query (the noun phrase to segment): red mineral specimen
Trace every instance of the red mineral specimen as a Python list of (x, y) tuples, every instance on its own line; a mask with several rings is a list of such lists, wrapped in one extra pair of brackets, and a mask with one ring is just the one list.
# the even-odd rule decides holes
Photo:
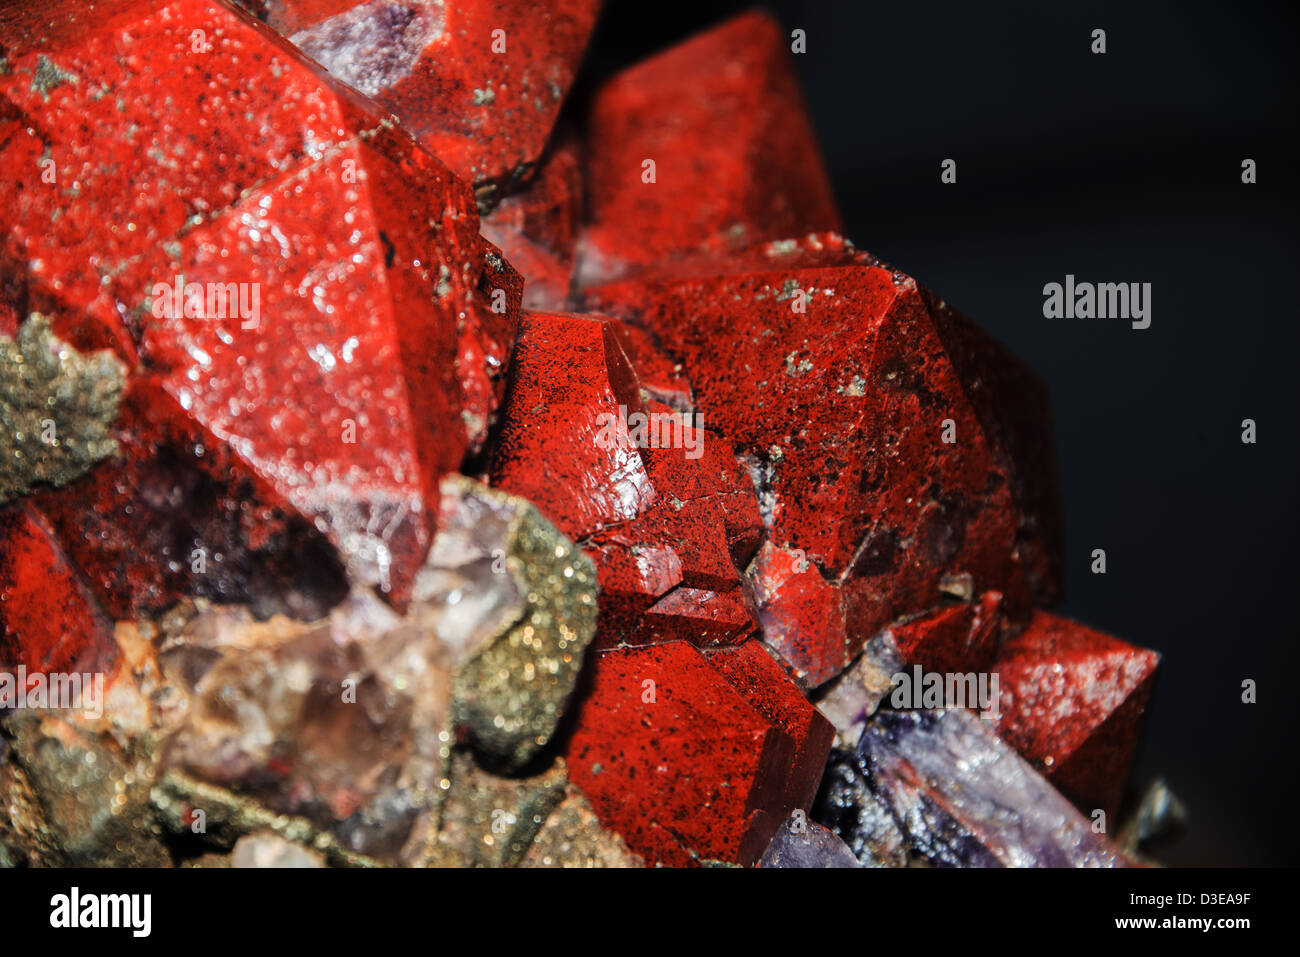
[(632, 848), (655, 864), (681, 866), (711, 859), (751, 865), (793, 807), (792, 800), (812, 794), (822, 771), (830, 741), (829, 725), (793, 689), (773, 661), (765, 664), (748, 650), (756, 645), (716, 652), (710, 660), (684, 641), (604, 651), (594, 656), (592, 686), (567, 749), (568, 771), (605, 824), (621, 832)]
[(613, 441), (601, 443), (602, 421), (618, 421), (621, 407), (628, 412), (641, 410), (636, 376), (613, 335), (612, 324), (599, 317), (525, 312), (520, 324), (511, 391), (502, 412), (502, 424), (491, 467), (492, 485), (528, 498), (569, 537), (578, 541), (603, 528), (631, 520), (648, 508), (656, 497), (643, 458), (627, 436), (609, 433)]
[(623, 332), (616, 323), (598, 318), (528, 312), (521, 326), (514, 379), (491, 469), (492, 484), (533, 500), (564, 532), (584, 546), (597, 566), (602, 592), (598, 646), (682, 638), (707, 646), (748, 638), (756, 626), (738, 575), (760, 541), (761, 522), (750, 482), (724, 439), (697, 426), (691, 417), (654, 401), (644, 402), (636, 373), (621, 346)]
[(891, 627), (890, 631), (901, 656), (907, 664), (921, 664), (926, 671), (944, 673), (988, 672), (997, 652), (1002, 596), (996, 592), (987, 592), (978, 602), (953, 605)]
[(111, 665), (116, 655), (113, 626), (75, 569), (70, 565), (47, 525), (30, 506), (19, 504), (0, 509), (0, 671), (11, 671), (21, 664), (30, 672), (101, 672)]
[(830, 580), (810, 561), (802, 549), (774, 545), (770, 540), (763, 543), (747, 572), (765, 641), (791, 669), (805, 687), (815, 686), (829, 680), (846, 665), (856, 641), (850, 642), (844, 592), (837, 582)]
[(517, 187), (502, 199), (482, 221), (483, 235), (499, 246), (525, 279), (524, 307), (537, 310), (561, 310), (568, 306), (576, 240), (581, 216), (582, 185), (578, 143), (572, 137), (561, 140), (550, 148), (531, 179)]
[(374, 98), (426, 147), (468, 182), (508, 183), (539, 158), (575, 73), (599, 8), (599, 0), (560, 0), (543, 4), (521, 0), (447, 0), (438, 4), (400, 0), (240, 0), (341, 81)]
[(748, 12), (616, 76), (596, 94), (589, 118), (586, 145), (588, 224), (580, 243), (579, 283), (587, 286), (641, 269), (657, 271), (676, 258), (695, 253), (738, 249), (763, 241), (840, 228), (839, 217), (792, 68), (785, 35), (770, 17)]
[[(0, 81), (0, 156), (12, 170), (0, 215), (18, 259), (25, 264), (28, 306), (50, 311), (55, 331), (82, 349), (107, 345), (152, 377), (191, 424), (177, 430), (206, 448), (225, 445), (237, 456), (229, 475), (257, 476), (274, 494), (258, 501), (273, 512), (286, 503), (329, 535), (357, 582), (378, 586), (400, 605), (431, 538), (440, 478), (481, 447), (502, 393), (521, 295), (519, 278), (481, 238), (471, 190), (376, 111), (249, 17), (219, 0), (117, 0), (85, 10), (81, 4), (47, 3), (40, 16), (6, 11), (7, 69)], [(113, 587), (115, 609), (153, 606), (157, 581), (139, 593)], [(137, 554), (148, 532), (135, 520), (105, 539)], [(116, 498), (138, 499), (145, 487), (113, 486)], [(95, 567), (110, 564), (107, 551), (77, 559)], [(131, 586), (133, 575), (111, 572), (118, 586)], [(99, 550), (93, 540), (68, 547)]]
[(615, 325), (615, 332), (623, 349), (637, 372), (643, 400), (647, 402), (657, 402), (681, 411), (692, 411), (695, 406), (689, 383), (682, 364), (675, 362), (665, 354), (651, 333), (625, 322), (620, 322)]
[(242, 191), (298, 163), (313, 160), (351, 135), (346, 109), (336, 93), (321, 81), (319, 68), (306, 63), (245, 16), (216, 0), (110, 0), (90, 6), (76, 0), (55, 0), (37, 5), (10, 5), (0, 14), (7, 66), (0, 78), (0, 116), (15, 121), (5, 125), (0, 154), (8, 173), (0, 186), (0, 223), (17, 244), (30, 273), (34, 308), (51, 313), (57, 335), (85, 350), (122, 336), (116, 311), (103, 295), (102, 282), (130, 260), (179, 232), (186, 224), (233, 205)]
[[(341, 146), (316, 164), (246, 194), (240, 202), (159, 248), (130, 274), (150, 277), (142, 287), (119, 283), (118, 301), (147, 306), (141, 319), (143, 355), (185, 411), (233, 448), (259, 474), (271, 478), (280, 494), (323, 527), (351, 559), (356, 578), (403, 595), (403, 577), (417, 567), (430, 538), (440, 477), (458, 467), (468, 447), (463, 384), (457, 379), (458, 324), (450, 309), (468, 308), (467, 276), (438, 272), (434, 262), (457, 262), (459, 250), (438, 248), (437, 233), (408, 195), (425, 184), (430, 199), (456, 193), (450, 179), (424, 154), (412, 152), (411, 159), (429, 167), (424, 177), (408, 176), (367, 142)], [(186, 284), (258, 290), (260, 316), (224, 318), (186, 307), (159, 277), (183, 276)], [(323, 232), (319, 226), (334, 211), (344, 211), (345, 229)]]
[(800, 808), (806, 810), (811, 804), (823, 774), (834, 734), (833, 725), (810, 704), (761, 642), (751, 641), (741, 645), (707, 652), (708, 659), (758, 711), (782, 729), (795, 743), (795, 753), (785, 788), (784, 803), (788, 809)]
[(1086, 814), (1099, 807), (1112, 816), (1117, 810), (1136, 739), (1137, 727), (1152, 688), (1159, 655), (1060, 617), (1037, 611), (1027, 628), (1004, 644), (993, 667), (1001, 685), (999, 735), (1036, 766)]
[[(437, 526), (442, 477), (463, 468), (531, 501), (596, 563), (598, 627), (563, 743), (569, 774), (604, 823), (654, 865), (753, 864), (793, 810), (810, 808), (836, 731), (802, 693), (837, 676), (874, 635), (899, 660), (943, 673), (996, 671), (1001, 685), (999, 733), (1083, 809), (1115, 809), (1159, 656), (1038, 610), (1060, 595), (1061, 528), (1045, 388), (1026, 367), (936, 296), (845, 240), (780, 27), (763, 13), (744, 14), (618, 75), (595, 92), (583, 134), (553, 127), (596, 17), (598, 0), (236, 0), (47, 0), (0, 10), (0, 335), (11, 337), (37, 312), (75, 349), (111, 349), (129, 372), (110, 431), (118, 450), (85, 473), (0, 508), (0, 668), (107, 670), (115, 663), (114, 621), (153, 615), (190, 595), (313, 620), (362, 583), (403, 607)], [(304, 761), (289, 785), (277, 758), (248, 764), (286, 814), (323, 802), (333, 819), (352, 815), (360, 794), (386, 794), (390, 757), (333, 742), (344, 765), (356, 756), (370, 784)], [(327, 630), (299, 650), (328, 657), (340, 677), (354, 668)], [(223, 769), (223, 750), (197, 734), (183, 766)], [(34, 402), (20, 374), (1, 398), (28, 413)], [(313, 724), (284, 714), (283, 739), (310, 742)], [(880, 698), (847, 698), (856, 732)], [(338, 727), (367, 730), (372, 718), (348, 708)], [(217, 716), (230, 702), (218, 687), (203, 705)], [(943, 765), (961, 792), (969, 768)]]
[[(1022, 615), (1032, 601), (1049, 602), (1057, 592), (1059, 532), (1044, 389), (1011, 355), (904, 275), (832, 237), (812, 237), (800, 243), (772, 244), (739, 256), (726, 274), (626, 280), (587, 290), (588, 306), (645, 326), (689, 372), (696, 401), (708, 424), (729, 437), (757, 480), (769, 540), (749, 572), (769, 640), (808, 687), (823, 683), (844, 667), (868, 637), (897, 619), (994, 589), (1006, 595), (1009, 613)], [(717, 260), (699, 261), (700, 268), (717, 268)], [(992, 363), (1007, 367), (996, 374), (986, 372)]]
[(347, 591), (342, 569), (330, 544), (228, 446), (195, 422), (153, 376), (135, 376), (127, 388), (113, 434), (120, 452), (71, 486), (39, 493), (30, 500), (49, 520), (69, 556), (83, 572), (93, 592), (114, 619), (130, 619), (165, 608), (186, 594), (249, 604), (261, 614), (284, 612), (311, 619), (322, 614)]

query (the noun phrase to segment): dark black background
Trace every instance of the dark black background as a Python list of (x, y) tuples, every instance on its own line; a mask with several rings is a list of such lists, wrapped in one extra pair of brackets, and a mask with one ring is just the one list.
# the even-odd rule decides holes
[[(1163, 775), (1190, 810), (1188, 827), (1158, 854), (1169, 865), (1257, 865), (1300, 863), (1296, 765), (1297, 585), (1296, 433), (1297, 291), (1297, 10), (1287, 3), (926, 4), (824, 1), (763, 3), (785, 26), (807, 31), (807, 53), (794, 58), (851, 239), (919, 279), (1031, 362), (1051, 386), (1070, 552), (1065, 613), (1164, 655), (1132, 778), (1135, 787)], [(582, 86), (752, 4), (611, 0), (593, 42)], [(1041, 287), (1069, 273), (1089, 282), (1152, 282), (1152, 327), (1139, 332), (1120, 320), (1046, 320)], [(1090, 574), (1090, 552), (1107, 550), (1108, 575)], [(940, 163), (957, 159), (958, 184), (940, 184)], [(1258, 445), (1242, 445), (1240, 422), (1258, 421)], [(1259, 704), (1240, 702), (1244, 678), (1258, 681)], [(1241, 161), (1258, 161), (1258, 184), (1241, 184)], [(1092, 29), (1107, 30), (1107, 54), (1090, 53)]]

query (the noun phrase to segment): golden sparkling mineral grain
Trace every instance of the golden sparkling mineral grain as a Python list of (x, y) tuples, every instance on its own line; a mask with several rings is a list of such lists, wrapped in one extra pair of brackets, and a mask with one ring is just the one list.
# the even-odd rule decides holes
[(37, 485), (64, 486), (85, 474), (96, 463), (114, 453), (118, 447), (109, 430), (116, 417), (126, 377), (124, 365), (107, 350), (85, 356), (53, 335), (46, 318), (34, 313), (19, 329), (16, 339), (0, 336), (0, 506), (28, 493)]
[(547, 818), (540, 829), (520, 866), (531, 868), (612, 868), (645, 867), (644, 859), (628, 849), (622, 837), (602, 826), (585, 797), (571, 785), (567, 790), (564, 799)]
[(0, 867), (36, 866), (57, 860), (57, 849), (37, 799), (22, 768), (8, 758), (9, 750), (4, 738), (0, 738)]
[(142, 780), (134, 755), (119, 748), (111, 738), (94, 735), (50, 712), (31, 711), (11, 714), (5, 730), (10, 737), (9, 761), (20, 770), (16, 776), (11, 770), (11, 801), (20, 806), (20, 817), (11, 825), (27, 831), (25, 845), (31, 862), (52, 866), (166, 866), (171, 861), (161, 839), (161, 832), (148, 812), (148, 781)]
[(459, 750), (452, 757), (448, 794), (441, 809), (439, 827), (429, 843), (427, 864), (436, 867), (509, 867), (518, 865), (527, 853), (534, 838), (549, 816), (566, 796), (567, 773), (562, 759), (557, 759), (546, 771), (527, 777), (513, 778), (497, 776), (480, 768), (469, 751)]
[(583, 654), (595, 633), (597, 581), (593, 563), (527, 501), (456, 476), (444, 481), (444, 514), (450, 485), (461, 500), (461, 507), (509, 513), (500, 546), (494, 549), (496, 574), (508, 576), (526, 600), (520, 616), (457, 670), (453, 686), (453, 721), (467, 732), (469, 743), (507, 768), (518, 769), (526, 765), (552, 736), (582, 667)]

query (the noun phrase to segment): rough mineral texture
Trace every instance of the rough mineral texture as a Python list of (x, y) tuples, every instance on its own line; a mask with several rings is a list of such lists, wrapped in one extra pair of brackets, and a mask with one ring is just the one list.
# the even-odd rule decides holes
[(144, 810), (149, 796), (146, 781), (138, 772), (141, 757), (133, 746), (125, 748), (55, 715), (20, 711), (5, 729), (10, 739), (7, 759), (19, 789), (28, 791), (11, 824), (34, 863), (57, 866), (158, 866), (168, 863), (160, 828)]
[(420, 0), (239, 0), (340, 80), (374, 98), (466, 182), (506, 183), (524, 173), (540, 155), (577, 68), (599, 8), (599, 0), (564, 0), (543, 4), (519, 0), (458, 0), (449, 3)]
[[(881, 712), (869, 723), (857, 750), (856, 761), (860, 776), (854, 803), (870, 807), (873, 800), (886, 807), (908, 841), (910, 852), (935, 866), (1097, 867), (1128, 866), (1127, 858), (1041, 776), (997, 738), (987, 722), (965, 710)], [(860, 825), (855, 823), (844, 838), (853, 848)], [(849, 802), (843, 792), (833, 799), (832, 812)]]
[(109, 429), (116, 417), (126, 372), (112, 353), (106, 351), (85, 357), (53, 335), (45, 318), (34, 314), (19, 328), (17, 341), (0, 336), (0, 418), (6, 425), (0, 436), (0, 506), (32, 490), (38, 483), (62, 487), (81, 477), (97, 462), (117, 451)]
[[(847, 240), (797, 84), (787, 28), (761, 12), (742, 13), (638, 64), (578, 66), (600, 8), (596, 0), (35, 0), (0, 5), (0, 681), (0, 866), (373, 867), (861, 867), (1125, 864), (1129, 859), (1092, 828), (1094, 809), (1115, 815), (1158, 656), (1045, 612), (1060, 595), (1063, 540), (1046, 390), (1030, 370), (937, 295)], [(997, 722), (956, 710), (906, 711), (889, 695), (897, 674), (1001, 678)], [(1177, 813), (1174, 799), (1153, 791), (1123, 833), (1133, 855)], [(73, 678), (95, 694), (65, 701)]]
[[(589, 560), (526, 502), (458, 477), (444, 481), (443, 513), (449, 519), (428, 558), (436, 594), (449, 604), (448, 621), (464, 615), (464, 605), (507, 589), (514, 600), (492, 636), (456, 671), (453, 688), (453, 719), (474, 746), (509, 767), (524, 767), (551, 738), (581, 670), (584, 652), (594, 636), (596, 620), (596, 575)], [(453, 582), (440, 572), (451, 565)], [(500, 527), (500, 538), (484, 531)], [(484, 571), (497, 579), (484, 580)]]
[[(526, 503), (459, 476), (444, 480), (441, 507), (448, 520), (416, 577), (408, 611), (400, 615), (368, 590), (357, 589), (318, 623), (277, 616), (260, 623), (245, 608), (202, 604), (155, 623), (117, 626), (115, 657), (123, 663), (112, 681), (103, 719), (40, 720), (34, 711), (6, 723), (6, 788), (11, 802), (27, 794), (7, 845), (41, 863), (90, 862), (98, 846), (117, 833), (169, 831), (198, 834), (221, 849), (259, 828), (306, 846), (335, 864), (517, 864), (564, 786), (562, 771), (553, 802), (515, 792), (515, 784), (482, 771), (455, 741), (462, 738), (494, 765), (522, 764), (552, 736), (595, 628), (595, 578), (589, 563)], [(504, 845), (509, 855), (480, 861), (480, 840), (465, 828), (490, 828), (497, 807), (531, 824)], [(114, 861), (166, 860), (166, 854), (134, 835)], [(133, 780), (136, 804), (124, 805), (111, 791)], [(503, 787), (516, 799), (480, 806)], [(82, 803), (47, 807), (30, 796), (40, 796)], [(62, 752), (36, 741), (60, 740)]]
[(571, 777), (591, 801), (602, 822), (623, 834), (631, 848), (656, 865), (684, 866), (708, 861), (753, 864), (796, 799), (808, 800), (822, 770), (831, 735), (830, 727), (807, 702), (789, 697), (755, 661), (730, 662), (721, 669), (688, 642), (676, 641), (640, 647), (623, 647), (595, 654), (592, 686), (567, 749)]
[(588, 122), (586, 145), (589, 207), (580, 246), (578, 281), (586, 286), (638, 270), (654, 271), (692, 253), (722, 252), (815, 231), (838, 230), (840, 220), (795, 77), (784, 31), (765, 14), (751, 13), (733, 19), (614, 77), (595, 94)]
[(889, 805), (873, 791), (854, 748), (832, 752), (814, 811), (817, 819), (841, 838), (863, 867), (907, 867), (912, 859), (909, 841)]
[[(180, 676), (199, 675), (185, 721), (167, 742), (163, 766), (254, 797), (272, 811), (306, 818), (358, 853), (381, 859), (412, 860), (416, 821), (438, 798), (437, 782), (448, 776), (448, 747), (454, 730), (489, 758), (507, 765), (524, 765), (552, 735), (594, 629), (594, 576), (588, 563), (525, 503), (457, 476), (444, 481), (442, 507), (448, 522), (416, 578), (411, 608), (401, 617), (366, 592), (357, 592), (321, 623), (306, 626), (278, 618), (264, 624), (206, 616), (189, 623), (170, 663)], [(230, 701), (245, 702), (231, 714)]]
[(999, 675), (1001, 695), (998, 733), (1041, 771), (1086, 814), (1102, 808), (1110, 818), (1117, 813), (1136, 738), (1138, 723), (1151, 692), (1159, 656), (1059, 616), (1037, 611), (1027, 628), (1004, 645), (993, 668)]
[(567, 781), (562, 761), (535, 775), (522, 778), (499, 778), (486, 774), (477, 767), (469, 753), (457, 752), (449, 771), (452, 788), (438, 814), (438, 829), (432, 833), (427, 851), (430, 866), (483, 867), (517, 866), (528, 852), (543, 823), (564, 798)]
[(1060, 562), (1057, 505), (1048, 490), (1054, 487), (1043, 387), (1011, 356), (910, 278), (831, 237), (810, 238), (808, 250), (738, 261), (732, 274), (622, 281), (587, 290), (588, 306), (646, 327), (689, 371), (697, 406), (710, 426), (730, 438), (755, 480), (768, 538), (747, 571), (766, 639), (809, 688), (841, 672), (869, 636), (901, 618), (996, 589), (1015, 613), (1055, 596)]
[(621, 837), (603, 827), (580, 791), (570, 786), (563, 800), (547, 818), (538, 832), (521, 866), (532, 868), (600, 868), (643, 867), (645, 861), (629, 850)]
[(810, 806), (825, 765), (834, 731), (831, 725), (819, 711), (811, 706), (761, 643), (753, 641), (737, 646), (709, 651), (706, 658), (758, 712), (777, 725), (793, 741), (794, 751), (783, 797), (784, 805), (804, 811)]
[[(479, 284), (486, 262), (473, 193), (373, 105), (357, 97), (232, 6), (215, 0), (117, 0), (93, 6), (55, 2), (4, 14), (6, 69), (0, 77), (0, 156), (12, 171), (0, 194), (0, 222), (24, 263), (30, 307), (46, 313), (56, 334), (78, 348), (111, 348), (152, 376), (151, 412), (170, 403), (176, 420), (206, 449), (227, 445), (239, 480), (268, 486), (238, 508), (290, 508), (327, 534), (356, 580), (377, 586), (400, 605), (433, 534), (440, 476), (455, 470), (489, 425), (513, 337), (511, 314), (494, 314)], [(139, 521), (112, 532), (143, 551)], [(184, 441), (167, 453), (184, 461), (192, 456)], [(143, 596), (124, 596), (136, 608)]]
[[(580, 542), (595, 563), (603, 597), (598, 643), (604, 646), (683, 638), (702, 645), (730, 644), (755, 632), (754, 616), (738, 572), (755, 547), (761, 527), (753, 490), (727, 444), (675, 410), (643, 400), (638, 375), (624, 349), (618, 324), (598, 317), (527, 312), (521, 325), (514, 383), (491, 468), (492, 484), (532, 499), (566, 534)], [(639, 439), (629, 423), (639, 415), (650, 424)]]

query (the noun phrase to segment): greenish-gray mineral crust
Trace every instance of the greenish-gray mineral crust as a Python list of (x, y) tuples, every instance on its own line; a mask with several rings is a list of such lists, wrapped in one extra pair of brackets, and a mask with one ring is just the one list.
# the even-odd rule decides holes
[(47, 318), (35, 313), (19, 329), (16, 339), (0, 337), (0, 492), (0, 506), (14, 500), (43, 485), (62, 487), (85, 475), (97, 462), (115, 453), (118, 447), (110, 431), (117, 414), (127, 374), (124, 365), (108, 350), (85, 355), (58, 339), (51, 331)]
[(514, 512), (501, 551), (502, 573), (513, 577), (526, 602), (521, 616), (458, 669), (453, 690), (453, 717), (457, 724), (467, 729), (473, 746), (512, 768), (522, 768), (550, 739), (576, 683), (586, 649), (595, 634), (597, 578), (592, 562), (527, 501), (464, 480), (465, 494), (491, 500), (496, 507)]

